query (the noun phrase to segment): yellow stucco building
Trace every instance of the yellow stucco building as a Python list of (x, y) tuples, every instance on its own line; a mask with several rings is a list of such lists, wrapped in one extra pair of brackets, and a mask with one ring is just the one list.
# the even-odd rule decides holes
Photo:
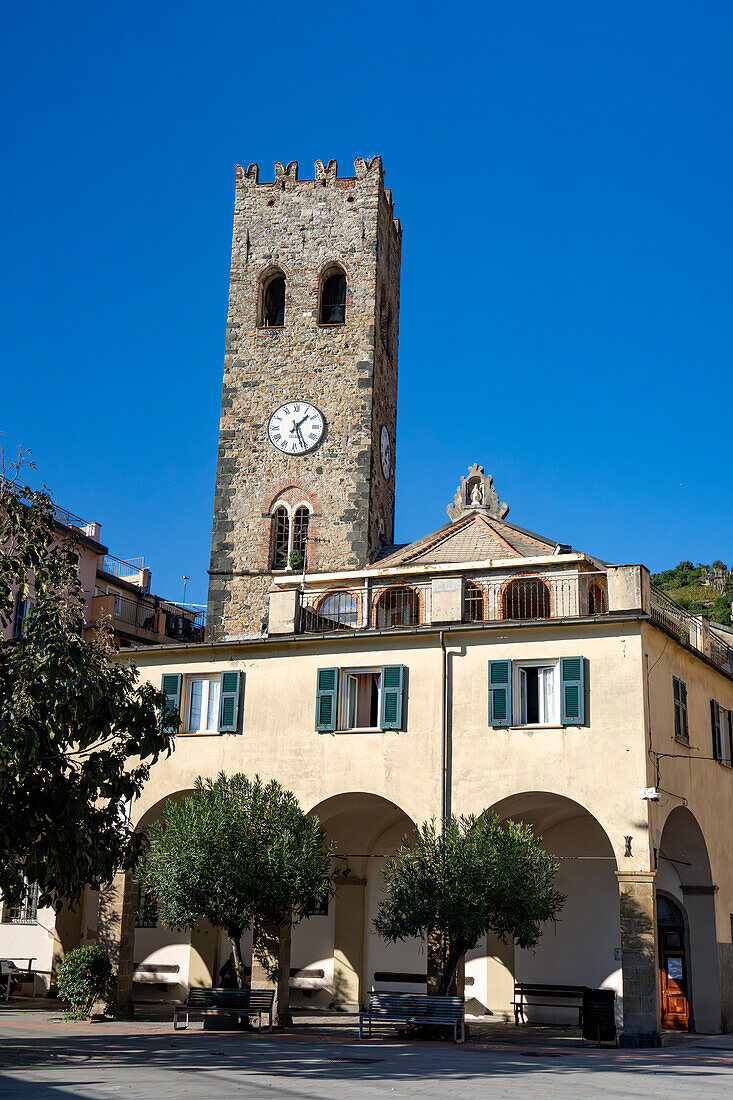
[[(181, 710), (174, 754), (158, 763), (132, 817), (141, 829), (201, 776), (240, 772), (282, 782), (335, 840), (336, 896), (293, 930), (291, 984), (296, 1005), (344, 1008), (362, 1003), (371, 989), (426, 989), (427, 956), (422, 941), (385, 945), (373, 930), (385, 861), (414, 823), (447, 815), (485, 812), (530, 823), (562, 863), (556, 882), (568, 899), (534, 953), (488, 939), (469, 954), (465, 975), (467, 1011), (510, 1019), (516, 980), (613, 988), (625, 1042), (653, 1042), (665, 1026), (712, 1032), (733, 1028), (733, 875), (729, 853), (733, 806), (733, 651), (709, 622), (683, 612), (653, 590), (644, 565), (613, 565), (513, 524), (481, 465), (462, 476), (445, 526), (407, 547), (392, 543), (399, 241), (379, 162), (357, 161), (353, 178), (317, 162), (314, 180), (298, 181), (297, 165), (279, 166), (274, 184), (260, 183), (256, 166), (239, 171), (211, 574), (211, 641), (124, 653)], [(99, 899), (91, 891), (73, 926), (58, 933), (52, 920), (0, 925), (0, 955), (34, 954), (44, 936), (49, 958), (70, 942), (107, 941), (119, 951), (118, 996), (139, 999), (184, 997), (189, 986), (214, 982), (230, 947), (213, 928), (178, 934), (158, 926), (152, 907), (122, 875)], [(571, 1019), (564, 1009), (536, 1009), (539, 1019)], [(323, 233), (323, 209), (335, 232)]]

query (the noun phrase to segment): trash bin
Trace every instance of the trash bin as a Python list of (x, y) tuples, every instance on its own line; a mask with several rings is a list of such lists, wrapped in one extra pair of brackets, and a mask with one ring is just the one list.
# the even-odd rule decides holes
[(589, 988), (584, 991), (583, 998), (583, 1019), (582, 1030), (583, 1040), (588, 1039), (598, 1042), (615, 1042), (617, 1037), (614, 1008), (616, 993), (613, 989)]

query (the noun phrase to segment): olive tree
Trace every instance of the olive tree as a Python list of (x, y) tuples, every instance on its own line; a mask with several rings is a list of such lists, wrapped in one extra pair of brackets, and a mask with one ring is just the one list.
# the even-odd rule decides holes
[(78, 901), (86, 885), (105, 886), (120, 869), (132, 867), (139, 858), (142, 840), (129, 823), (129, 803), (139, 794), (160, 754), (171, 751), (170, 718), (165, 711), (165, 697), (150, 685), (139, 683), (136, 668), (115, 660), (111, 631), (103, 626), (84, 639), (85, 609), (73, 539), (54, 520), (54, 508), (48, 495), (0, 477), (0, 620), (6, 629), (12, 623), (16, 600), (31, 596), (21, 630), (0, 642), (0, 893), (7, 904), (18, 904), (29, 882), (39, 884), (41, 905)]
[(559, 864), (543, 847), (529, 825), (512, 821), (501, 823), (496, 815), (448, 817), (442, 827), (433, 820), (417, 827), (413, 836), (405, 836), (396, 854), (387, 861), (382, 871), (388, 889), (373, 923), (378, 934), (389, 943), (415, 936), (442, 945), (441, 975), (434, 992), (442, 994), (448, 993), (462, 958), (489, 932), (520, 947), (531, 948), (538, 944), (543, 924), (556, 918), (566, 898), (552, 886)]
[[(193, 792), (177, 801), (167, 800), (161, 817), (148, 827), (149, 850), (138, 868), (137, 877), (157, 898), (159, 918), (169, 927), (193, 929), (202, 917), (225, 931), (230, 940), (240, 983), (244, 972), (240, 941), (244, 930), (254, 927), (255, 946), (265, 955), (269, 971), (278, 983), (277, 1012), (281, 1024), (289, 1017), (290, 935), (292, 925), (306, 915), (311, 904), (323, 901), (330, 893), (330, 847), (317, 819), (304, 813), (293, 794), (274, 780), (265, 783), (257, 776), (252, 780), (242, 774), (228, 776), (222, 772), (215, 780), (198, 778)], [(272, 950), (273, 937), (278, 945)]]

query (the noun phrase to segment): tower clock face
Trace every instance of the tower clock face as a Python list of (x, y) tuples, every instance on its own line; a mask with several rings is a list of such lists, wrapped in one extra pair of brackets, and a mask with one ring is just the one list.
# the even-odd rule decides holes
[(298, 455), (306, 453), (315, 447), (323, 437), (325, 426), (323, 417), (319, 410), (310, 403), (295, 399), (279, 407), (271, 414), (268, 424), (268, 437), (273, 446), (285, 454)]
[(391, 471), (391, 464), (392, 458), (389, 432), (386, 426), (382, 424), (380, 432), (380, 457), (382, 470), (385, 480), (389, 480)]

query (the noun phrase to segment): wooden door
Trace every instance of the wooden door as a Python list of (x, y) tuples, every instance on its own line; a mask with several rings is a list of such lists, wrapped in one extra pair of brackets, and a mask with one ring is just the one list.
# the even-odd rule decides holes
[(662, 1028), (681, 1030), (687, 1030), (689, 1025), (689, 1011), (688, 988), (683, 929), (672, 930), (659, 928), (661, 1016)]

